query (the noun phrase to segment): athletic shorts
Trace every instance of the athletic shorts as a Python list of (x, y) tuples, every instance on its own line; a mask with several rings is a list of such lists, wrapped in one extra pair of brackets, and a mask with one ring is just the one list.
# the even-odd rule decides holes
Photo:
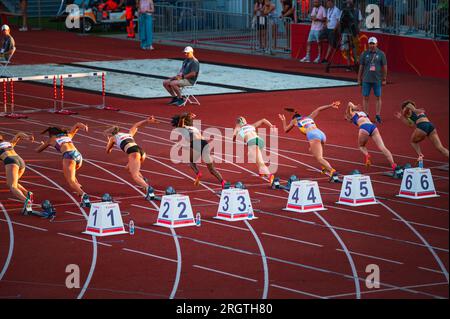
[(75, 161), (75, 162), (77, 165), (81, 165), (83, 160), (82, 156), (80, 152), (76, 150), (71, 150), (73, 151), (68, 151), (63, 154), (63, 159), (67, 159)]
[(430, 122), (421, 122), (416, 124), (416, 127), (424, 132), (429, 136), (435, 129), (434, 125)]
[(192, 86), (193, 84), (187, 79), (182, 79), (178, 80), (172, 80), (176, 82), (177, 86), (181, 87)]
[(14, 164), (20, 167), (18, 168), (21, 169), (25, 168), (25, 163), (21, 157), (17, 155), (13, 155), (15, 156), (10, 156), (6, 157), (3, 161), (5, 166), (7, 165)]
[(362, 82), (362, 94), (364, 97), (368, 97), (370, 94), (372, 88), (374, 92), (374, 94), (376, 97), (380, 97), (382, 92), (382, 85), (379, 81), (378, 83)]
[(129, 147), (126, 152), (128, 154), (136, 153), (140, 153), (140, 154), (142, 158), (145, 154), (145, 153), (140, 146), (136, 145)]
[(326, 141), (326, 135), (319, 129), (314, 129), (306, 133), (307, 142), (308, 141), (310, 141), (316, 139), (320, 140), (323, 143), (327, 142)]
[(308, 37), (307, 43), (308, 42), (319, 42), (320, 40), (319, 38), (320, 30), (310, 30)]
[(367, 131), (366, 132), (370, 135), (368, 136), (372, 136), (372, 135), (376, 128), (377, 129), (376, 125), (375, 125), (371, 123), (364, 123), (358, 128), (361, 130)]
[(261, 150), (262, 149), (264, 148), (265, 144), (264, 140), (259, 137), (255, 137), (247, 141), (247, 146), (257, 145)]

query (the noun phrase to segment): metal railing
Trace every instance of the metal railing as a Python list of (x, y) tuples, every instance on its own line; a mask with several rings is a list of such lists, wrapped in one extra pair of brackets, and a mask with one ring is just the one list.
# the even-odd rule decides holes
[[(444, 38), (448, 39), (448, 0), (354, 0), (355, 6), (360, 9), (364, 18), (366, 14), (365, 10), (369, 4), (374, 4), (378, 5), (380, 9), (381, 23), (379, 30), (381, 32), (419, 37), (440, 38)], [(313, 6), (313, 0), (302, 0), (297, 6), (297, 16), (299, 22), (310, 22), (310, 13)], [(345, 6), (346, 0), (336, 0), (334, 4), (341, 9)], [(365, 19), (363, 19), (362, 28), (367, 30), (365, 23)], [(320, 1), (323, 6), (326, 6), (326, 1)]]

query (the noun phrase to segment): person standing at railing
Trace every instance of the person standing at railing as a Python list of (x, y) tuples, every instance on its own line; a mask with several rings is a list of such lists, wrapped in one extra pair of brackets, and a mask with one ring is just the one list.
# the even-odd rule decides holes
[(328, 40), (328, 45), (327, 52), (322, 62), (323, 64), (327, 64), (329, 58), (333, 56), (335, 51), (337, 47), (337, 30), (339, 26), (339, 21), (341, 13), (340, 9), (336, 6), (334, 0), (327, 0), (326, 22), (326, 26), (320, 35), (321, 40)]
[(263, 12), (263, 16), (265, 19), (265, 24), (263, 28), (262, 29), (262, 35), (264, 43), (264, 48), (268, 48), (269, 39), (269, 35), (267, 32), (271, 26), (273, 35), (271, 35), (275, 37), (274, 45), (276, 45), (276, 26), (273, 20), (273, 15), (275, 12), (276, 7), (275, 4), (273, 4), (271, 0), (265, 0), (264, 3)]
[(3, 42), (2, 40), (2, 45), (0, 51), (0, 58), (4, 60), (4, 61), (8, 61), (16, 49), (15, 46), (15, 42), (14, 38), (10, 35), (10, 30), (9, 26), (5, 24), (1, 27)]
[(324, 7), (320, 4), (319, 0), (313, 0), (313, 8), (311, 12), (311, 28), (308, 36), (307, 45), (307, 49), (306, 56), (299, 61), (302, 62), (310, 62), (310, 55), (311, 45), (313, 42), (317, 42), (318, 52), (317, 58), (314, 61), (314, 63), (320, 63), (321, 53), (321, 47), (319, 37), (319, 35), (324, 26), (324, 22), (326, 19), (326, 12)]
[(252, 22), (252, 26), (256, 29), (256, 33), (258, 38), (259, 44), (259, 49), (265, 48), (263, 44), (264, 42), (262, 35), (262, 30), (265, 25), (265, 19), (263, 16), (264, 0), (255, 0), (254, 7), (254, 14)]
[(154, 12), (154, 5), (153, 0), (138, 0), (139, 28), (139, 36), (141, 43), (140, 47), (144, 50), (152, 50), (155, 48), (152, 46), (153, 40), (153, 18), (152, 16)]
[(286, 49), (290, 51), (290, 26), (291, 24), (294, 20), (294, 12), (293, 1), (291, 0), (280, 0), (280, 2), (282, 7), (280, 19), (281, 19), (283, 26), (285, 31), (287, 44)]
[(22, 15), (22, 27), (18, 30), (21, 31), (28, 31), (27, 22), (27, 14), (28, 0), (20, 0), (20, 7)]

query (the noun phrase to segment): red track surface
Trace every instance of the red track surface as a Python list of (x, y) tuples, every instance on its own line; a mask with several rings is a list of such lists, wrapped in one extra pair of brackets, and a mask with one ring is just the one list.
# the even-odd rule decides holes
[[(122, 122), (127, 127), (150, 113), (165, 121), (180, 109), (166, 105), (166, 99), (142, 101), (108, 98), (109, 104), (136, 115), (88, 109), (80, 111), (82, 118), (35, 113), (27, 120), (1, 120), (1, 132), (28, 131), (36, 135), (51, 122), (69, 126), (79, 120), (91, 126), (89, 134), (79, 132), (74, 141), (86, 160), (77, 175), (88, 194), (98, 196), (108, 191), (119, 203), (126, 223), (132, 218), (137, 226), (136, 236), (124, 235), (102, 238), (92, 242), (92, 237), (81, 234), (86, 224), (82, 211), (73, 200), (60, 170), (60, 156), (52, 151), (36, 155), (34, 145), (24, 142), (16, 149), (30, 166), (23, 178), (24, 184), (34, 192), (37, 203), (49, 198), (56, 206), (58, 214), (54, 222), (20, 215), (20, 203), (13, 201), (5, 186), (3, 170), (0, 176), (0, 199), (6, 210), (0, 214), (0, 271), (6, 271), (0, 281), (0, 298), (263, 298), (306, 298), (317, 297), (354, 298), (448, 298), (448, 282), (437, 260), (448, 269), (448, 208), (448, 173), (431, 168), (440, 197), (418, 201), (397, 198), (400, 182), (376, 173), (389, 170), (383, 156), (373, 152), (374, 167), (368, 170), (362, 164), (362, 155), (356, 146), (356, 129), (342, 119), (342, 114), (331, 111), (321, 114), (317, 122), (329, 137), (325, 155), (341, 173), (347, 173), (354, 169), (370, 173), (375, 193), (385, 206), (349, 207), (336, 205), (340, 185), (330, 184), (321, 176), (303, 165), (318, 166), (308, 153), (308, 145), (299, 134), (281, 135), (279, 176), (286, 180), (293, 173), (303, 179), (317, 179), (327, 211), (303, 214), (281, 211), (286, 204), (286, 193), (269, 189), (267, 184), (247, 171), (255, 168), (249, 164), (217, 164), (225, 178), (232, 182), (243, 181), (249, 188), (258, 219), (248, 222), (228, 223), (214, 220), (219, 197), (204, 187), (193, 187), (191, 169), (184, 164), (173, 165), (168, 158), (170, 145), (167, 141), (171, 127), (167, 123), (143, 128), (137, 135), (137, 142), (150, 154), (143, 167), (153, 186), (160, 191), (171, 185), (180, 193), (189, 195), (194, 212), (200, 211), (203, 219), (202, 227), (178, 228), (173, 232), (165, 228), (153, 226), (158, 212), (139, 195), (124, 168), (127, 159), (120, 152), (105, 155), (103, 138), (98, 133), (104, 123)], [(81, 61), (141, 58), (180, 58), (180, 47), (158, 46), (154, 52), (141, 51), (135, 42), (93, 37), (80, 37), (71, 33), (47, 32), (16, 33), (18, 48), (14, 62), (18, 64), (41, 63), (64, 63)], [(205, 127), (231, 127), (237, 115), (245, 115), (251, 122), (264, 116), (278, 125), (277, 114), (283, 106), (294, 105), (307, 112), (332, 100), (361, 101), (358, 88), (344, 88), (201, 97), (201, 106), (184, 108), (196, 112)], [(384, 89), (383, 104), (384, 123), (380, 127), (384, 140), (399, 163), (414, 162), (414, 153), (408, 142), (411, 132), (392, 116), (402, 100), (410, 98), (425, 108), (438, 129), (444, 145), (448, 145), (448, 81), (389, 74), (391, 84)], [(199, 50), (195, 53), (200, 60), (302, 73), (323, 74), (323, 68), (294, 61)], [(381, 289), (368, 289), (364, 283), (368, 264), (378, 264), (381, 272)], [(66, 289), (67, 264), (79, 264), (82, 289)], [(445, 160), (427, 141), (422, 144), (427, 168), (442, 165)], [(52, 96), (45, 87), (21, 83), (15, 91), (43, 97)], [(91, 104), (98, 102), (99, 96), (67, 90), (66, 99)], [(205, 182), (216, 183), (202, 166)], [(9, 230), (6, 214), (11, 219), (13, 233)], [(32, 107), (45, 108), (33, 99)], [(352, 77), (345, 73), (333, 73), (340, 76)], [(398, 215), (410, 224), (397, 220)]]

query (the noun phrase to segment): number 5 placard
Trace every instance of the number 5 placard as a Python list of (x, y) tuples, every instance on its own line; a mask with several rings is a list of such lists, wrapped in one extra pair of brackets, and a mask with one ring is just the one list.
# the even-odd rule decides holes
[(338, 204), (346, 205), (351, 206), (359, 206), (377, 204), (377, 203), (372, 186), (370, 176), (366, 175), (356, 174), (358, 175), (345, 175), (343, 181), (339, 199)]
[(127, 233), (124, 228), (124, 227), (120, 210), (118, 203), (104, 202), (94, 203), (91, 205), (90, 212), (86, 229), (85, 234), (93, 235), (98, 236), (107, 236)]
[(179, 227), (192, 226), (196, 225), (195, 222), (192, 209), (190, 202), (189, 197), (185, 195), (173, 194), (175, 195), (166, 195), (162, 197), (162, 198), (157, 221), (155, 225), (164, 227), (173, 228)]
[(215, 218), (230, 221), (234, 221), (251, 219), (255, 219), (253, 210), (252, 205), (249, 194), (247, 189), (232, 188), (222, 190), (221, 197), (219, 205), (217, 214)]

